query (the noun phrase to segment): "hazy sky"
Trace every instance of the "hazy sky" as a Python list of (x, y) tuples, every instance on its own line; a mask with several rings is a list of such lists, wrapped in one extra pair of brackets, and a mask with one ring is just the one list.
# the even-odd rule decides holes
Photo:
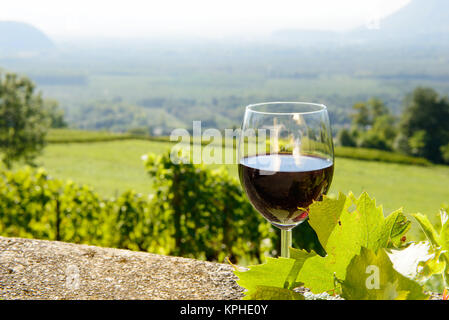
[(43, 0), (36, 1), (24, 0), (2, 1), (0, 8), (0, 20), (13, 20), (31, 23), (52, 36), (96, 36), (117, 37), (190, 34), (200, 36), (224, 36), (236, 34), (264, 35), (278, 29), (291, 28), (337, 30), (347, 29), (362, 25), (376, 26), (376, 21), (410, 2), (410, 0), (245, 0), (157, 0), (138, 1), (134, 0)]

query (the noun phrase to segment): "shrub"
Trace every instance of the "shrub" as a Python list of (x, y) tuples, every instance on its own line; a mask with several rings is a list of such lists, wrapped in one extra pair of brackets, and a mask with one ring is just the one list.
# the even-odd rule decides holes
[(165, 230), (167, 233), (165, 237), (174, 239), (169, 251), (170, 254), (222, 261), (226, 255), (232, 259), (243, 258), (248, 261), (256, 259), (260, 261), (261, 255), (271, 247), (263, 244), (274, 235), (270, 232), (270, 226), (252, 207), (247, 200), (237, 180), (229, 175), (227, 169), (207, 170), (201, 165), (197, 165), (181, 162), (175, 165), (170, 158), (170, 153), (157, 156), (149, 154), (146, 161), (147, 172), (153, 179), (154, 187), (156, 191), (152, 202), (155, 218), (163, 224), (170, 227)]
[(337, 139), (339, 145), (349, 147), (356, 147), (356, 140), (355, 138), (348, 129), (343, 129), (339, 131)]
[(130, 190), (116, 198), (104, 199), (88, 186), (77, 184), (73, 182), (54, 179), (43, 169), (33, 169), (29, 167), (16, 171), (0, 171), (0, 234), (4, 236), (22, 237), (55, 240), (113, 247), (221, 261), (227, 256), (234, 261), (245, 262), (259, 261), (264, 252), (270, 250), (276, 234), (270, 231), (270, 226), (260, 215), (256, 213), (245, 197), (238, 182), (224, 169), (212, 171), (200, 166), (188, 165), (173, 165), (167, 154), (159, 157), (150, 156), (146, 163), (147, 169), (156, 187), (156, 193), (151, 198)]

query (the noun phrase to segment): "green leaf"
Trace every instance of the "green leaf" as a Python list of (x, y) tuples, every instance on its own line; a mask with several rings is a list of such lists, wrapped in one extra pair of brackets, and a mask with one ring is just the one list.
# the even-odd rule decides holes
[(421, 281), (425, 281), (427, 280), (432, 276), (436, 274), (440, 274), (444, 272), (446, 267), (446, 263), (444, 259), (441, 258), (443, 258), (441, 250), (437, 250), (432, 254), (431, 258), (425, 261), (421, 261), (418, 266), (419, 268), (418, 272), (417, 279)]
[(234, 271), (234, 274), (240, 279), (236, 282), (243, 288), (247, 289), (246, 296), (251, 297), (256, 292), (260, 291), (260, 287), (272, 287), (284, 289), (284, 285), (287, 277), (295, 262), (293, 259), (281, 258), (273, 258), (267, 257), (267, 262), (263, 264), (252, 266), (250, 266), (248, 271)]
[(449, 217), (446, 211), (441, 209), (440, 213), (441, 223), (441, 228), (440, 233), (437, 239), (439, 244), (443, 250), (449, 251)]
[(305, 251), (292, 248), (290, 248), (290, 255), (291, 259), (294, 259), (295, 261), (288, 275), (284, 284), (284, 288), (293, 289), (300, 285), (296, 281), (298, 275), (303, 266), (307, 259), (308, 259), (317, 255), (314, 253), (309, 253)]
[(447, 213), (443, 210), (440, 211), (441, 225), (440, 235), (438, 234), (427, 217), (421, 214), (417, 214), (413, 215), (418, 222), (421, 228), (433, 247), (432, 250), (433, 254), (428, 260), (423, 262), (420, 264), (421, 270), (419, 276), (422, 280), (428, 278), (434, 274), (442, 273), (446, 286), (449, 286), (449, 255), (448, 251), (449, 247), (449, 221)]
[(389, 234), (389, 241), (387, 239), (388, 247), (395, 247), (397, 248), (402, 246), (405, 241), (402, 239), (411, 227), (411, 223), (405, 216), (402, 212), (402, 208), (390, 214), (386, 219), (385, 224), (386, 233), (384, 234)]
[(348, 267), (346, 277), (342, 284), (342, 297), (351, 300), (402, 300), (406, 299), (413, 300), (421, 300), (428, 299), (427, 295), (423, 293), (423, 288), (417, 283), (405, 277), (395, 270), (392, 263), (389, 258), (384, 249), (379, 250), (376, 254), (373, 250), (362, 248), (360, 254), (354, 257)]
[(429, 220), (427, 216), (417, 213), (418, 214), (413, 214), (413, 217), (416, 219), (427, 238), (433, 245), (438, 247), (440, 246), (438, 241), (439, 237), (433, 226)]
[[(387, 243), (387, 239), (390, 235), (388, 231), (385, 227), (385, 220), (381, 206), (376, 207), (375, 199), (370, 198), (367, 193), (363, 193), (358, 199), (355, 199), (354, 195), (350, 195), (353, 203), (356, 207), (352, 214), (346, 215), (347, 219), (345, 219), (346, 224), (349, 224), (353, 231), (352, 233), (356, 238), (361, 247), (377, 250), (378, 248), (385, 247)], [(345, 232), (348, 233), (349, 229)]]
[[(328, 254), (325, 258), (313, 257), (306, 261), (299, 274), (297, 281), (302, 283), (314, 293), (319, 293), (335, 289), (334, 275), (339, 279), (344, 280), (346, 276), (346, 269), (352, 258), (360, 253), (360, 249), (364, 247), (376, 251), (381, 248), (386, 248), (391, 241), (392, 237), (396, 237), (406, 231), (408, 227), (404, 223), (401, 210), (394, 212), (392, 217), (385, 220), (381, 206), (377, 207), (374, 199), (369, 198), (364, 192), (357, 200), (352, 193), (347, 197), (340, 195), (339, 199), (334, 201), (332, 207), (328, 201), (325, 208), (320, 208), (321, 203), (316, 203), (315, 207), (311, 207), (309, 215), (311, 222), (321, 240), (326, 243), (325, 249)], [(335, 222), (336, 217), (340, 219)]]
[(390, 222), (390, 227), (388, 228), (382, 212), (382, 207), (376, 207), (375, 200), (371, 198), (364, 192), (357, 200), (352, 193), (347, 197), (340, 195), (338, 200), (331, 200), (315, 203), (315, 206), (310, 208), (309, 219), (317, 232), (319, 239), (326, 243), (325, 249), (328, 254), (325, 258), (313, 257), (307, 260), (300, 272), (297, 281), (302, 283), (314, 293), (319, 293), (335, 289), (334, 275), (339, 279), (345, 279), (346, 269), (352, 258), (360, 252), (360, 248), (364, 247), (376, 250), (387, 245), (391, 235), (391, 230), (394, 225)]
[[(317, 294), (327, 292), (340, 293), (340, 283), (346, 279), (348, 266), (355, 256), (359, 256), (361, 248), (366, 248), (375, 252), (394, 246), (401, 246), (400, 240), (410, 228), (410, 224), (399, 209), (384, 219), (382, 207), (376, 205), (375, 201), (364, 192), (358, 199), (352, 193), (347, 196), (340, 194), (336, 200), (324, 196), (323, 201), (315, 202), (309, 209), (309, 223), (327, 254), (323, 257), (305, 250), (290, 249), (291, 259), (280, 258), (278, 259), (268, 258), (266, 264), (250, 267), (249, 271), (236, 273), (240, 279), (237, 283), (247, 289), (247, 297), (261, 296), (260, 290), (270, 287), (273, 292), (272, 287), (292, 291), (295, 287), (302, 285), (310, 289), (312, 293)], [(385, 288), (384, 297), (409, 298), (409, 292), (401, 288), (402, 280), (395, 281), (396, 277)]]
[(322, 246), (326, 248), (327, 243), (330, 236), (335, 228), (339, 223), (341, 214), (345, 204), (346, 200), (346, 196), (340, 192), (337, 199), (334, 199), (324, 196), (322, 201), (314, 202), (309, 208), (310, 212), (309, 215), (309, 224), (315, 231)]
[(308, 219), (295, 228), (293, 231), (293, 245), (298, 248), (306, 250), (308, 252), (314, 251), (321, 256), (326, 256), (326, 252), (321, 244), (315, 231), (310, 225)]
[(297, 292), (287, 289), (269, 286), (259, 285), (261, 286), (257, 286), (246, 295), (245, 300), (305, 300), (304, 296)]
[[(233, 271), (240, 279), (236, 282), (247, 290), (245, 299), (275, 299), (279, 298), (292, 300), (303, 300), (304, 296), (292, 290), (300, 285), (295, 282), (298, 273), (307, 259), (316, 255), (315, 253), (311, 253), (301, 250), (290, 248), (290, 254), (293, 259), (281, 258), (271, 258), (267, 257), (267, 261), (265, 264), (250, 266), (248, 271)], [(262, 292), (266, 289), (266, 293)]]

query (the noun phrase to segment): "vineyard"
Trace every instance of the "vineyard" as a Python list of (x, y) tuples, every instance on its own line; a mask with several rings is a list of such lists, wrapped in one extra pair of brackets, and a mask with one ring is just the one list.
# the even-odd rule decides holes
[(168, 154), (157, 156), (149, 155), (146, 161), (147, 173), (154, 178), (154, 195), (148, 197), (134, 191), (127, 191), (116, 197), (106, 198), (101, 196), (90, 187), (72, 182), (54, 179), (43, 169), (35, 170), (27, 168), (14, 172), (6, 171), (1, 172), (0, 187), (0, 234), (4, 236), (34, 238), (55, 240), (145, 251), (205, 259), (213, 261), (223, 261), (225, 257), (242, 263), (246, 262), (261, 261), (262, 256), (271, 249), (275, 239), (275, 233), (271, 232), (269, 224), (256, 214), (245, 198), (237, 180), (229, 175), (226, 170), (209, 170), (197, 165), (176, 165), (172, 163)]
[[(427, 299), (424, 289), (441, 290), (448, 277), (447, 236), (449, 223), (445, 211), (441, 210), (441, 224), (439, 232), (425, 215), (413, 215), (429, 241), (413, 242), (408, 237), (411, 223), (400, 208), (385, 217), (382, 208), (364, 192), (358, 199), (352, 194), (326, 198), (321, 202), (316, 202), (310, 207), (309, 220), (298, 227), (291, 252), (291, 259), (265, 257), (278, 255), (279, 238), (267, 221), (256, 213), (245, 197), (237, 180), (224, 168), (212, 170), (199, 165), (172, 163), (169, 152), (161, 155), (149, 154), (145, 157), (145, 169), (152, 180), (155, 193), (148, 197), (129, 190), (114, 198), (103, 198), (88, 186), (51, 178), (45, 170), (26, 168), (14, 172), (2, 171), (0, 175), (0, 234), (4, 236), (46, 239), (136, 250), (215, 261), (231, 261), (240, 265), (255, 264), (246, 271), (236, 271), (241, 286), (247, 289), (246, 299), (305, 299), (304, 295), (294, 290), (300, 283), (311, 290), (309, 297), (322, 298), (331, 295), (338, 295), (346, 299)], [(364, 289), (362, 284), (364, 271), (370, 265), (378, 265), (389, 273), (381, 278), (381, 289), (372, 291)], [(407, 277), (402, 275), (412, 269), (406, 264), (401, 265), (401, 251), (412, 257), (407, 263), (416, 263), (415, 272)]]
[[(67, 143), (51, 143), (45, 148), (42, 156), (37, 159), (37, 164), (45, 168), (50, 175), (65, 180), (72, 180), (80, 184), (86, 184), (92, 187), (103, 197), (116, 197), (128, 190), (134, 190), (138, 193), (146, 194), (153, 193), (152, 178), (144, 174), (141, 156), (148, 153), (163, 154), (173, 147), (174, 143), (167, 141), (157, 141), (142, 139), (130, 139), (111, 141), (101, 141), (101, 136), (108, 133), (73, 130), (59, 130), (50, 132), (51, 139), (63, 138)], [(360, 194), (365, 191), (376, 197), (387, 213), (402, 206), (406, 214), (418, 212), (429, 215), (433, 222), (437, 222), (434, 216), (442, 204), (449, 202), (449, 194), (445, 185), (445, 179), (449, 178), (449, 167), (438, 165), (417, 165), (395, 161), (394, 157), (416, 161), (421, 158), (408, 157), (385, 151), (348, 148), (336, 148), (336, 170), (329, 194), (335, 195), (339, 192)], [(231, 176), (237, 178), (236, 165), (224, 165)], [(415, 223), (410, 232), (415, 237), (423, 237)], [(87, 138), (95, 138), (97, 142), (75, 143), (70, 141)], [(206, 165), (205, 168), (214, 170), (224, 166), (222, 165)], [(228, 147), (223, 153), (234, 151)], [(347, 157), (339, 155), (343, 152), (347, 153)]]
[[(447, 200), (446, 190), (440, 183), (449, 172), (445, 166), (436, 166), (412, 157), (414, 164), (407, 163), (407, 158), (397, 157), (392, 153), (360, 149), (359, 154), (350, 148), (340, 148), (339, 153), (346, 152), (353, 159), (337, 156), (336, 163), (338, 167), (331, 192), (325, 203), (332, 205), (321, 212), (326, 215), (330, 209), (344, 217), (357, 209), (370, 220), (375, 212), (380, 227), (387, 224), (392, 227), (378, 237), (387, 239), (384, 244), (363, 243), (365, 227), (361, 226), (360, 238), (353, 247), (329, 247), (329, 242), (323, 241), (323, 233), (313, 216), (321, 208), (318, 203), (310, 213), (311, 220), (298, 226), (294, 231), (292, 258), (287, 261), (267, 257), (278, 255), (279, 235), (253, 208), (247, 200), (241, 188), (233, 165), (212, 165), (174, 164), (170, 159), (169, 150), (174, 144), (166, 139), (154, 141), (145, 137), (138, 138), (125, 134), (111, 134), (107, 132), (86, 132), (80, 135), (78, 130), (60, 130), (53, 138), (38, 161), (48, 169), (17, 166), (14, 170), (1, 169), (0, 174), (0, 235), (5, 236), (55, 240), (142, 251), (221, 262), (226, 261), (245, 266), (253, 265), (248, 273), (236, 272), (240, 280), (239, 284), (248, 290), (246, 298), (283, 299), (304, 299), (303, 295), (291, 290), (296, 285), (293, 276), (317, 294), (337, 294), (349, 299), (374, 299), (387, 297), (418, 299), (427, 297), (421, 293), (423, 287), (441, 292), (444, 280), (438, 279), (438, 274), (446, 274), (445, 254), (437, 250), (445, 240), (446, 227), (441, 227), (442, 236), (435, 231), (445, 221), (438, 222), (436, 212)], [(434, 241), (427, 254), (434, 257), (413, 282), (408, 282), (392, 271), (391, 260), (382, 250), (417, 248), (421, 243), (409, 241), (422, 240), (426, 236)], [(395, 290), (378, 292), (378, 296), (369, 297), (369, 292), (351, 291), (355, 285), (343, 276), (355, 272), (368, 261), (380, 262), (390, 268), (392, 279), (401, 283)], [(366, 188), (388, 200), (383, 211), (365, 194), (359, 200), (345, 190), (363, 193)], [(344, 228), (344, 237), (324, 235), (330, 239), (357, 236), (355, 224), (354, 228)], [(309, 272), (316, 267), (323, 268), (326, 279), (314, 279)], [(342, 258), (338, 266), (328, 266), (329, 255)], [(259, 282), (260, 274), (278, 274), (267, 282)], [(430, 209), (420, 211), (430, 216), (417, 214), (412, 219), (413, 206)], [(388, 215), (397, 203), (405, 203), (407, 211), (397, 210)], [(101, 184), (111, 187), (121, 187), (111, 192), (103, 192)], [(339, 228), (338, 224), (330, 226), (336, 233)], [(234, 148), (223, 148), (224, 152), (234, 152)], [(348, 196), (338, 195), (336, 190), (342, 190)], [(397, 224), (388, 224), (395, 217)], [(335, 279), (329, 275), (334, 272), (338, 275)], [(93, 183), (85, 184), (87, 178)], [(385, 221), (379, 216), (388, 216)]]

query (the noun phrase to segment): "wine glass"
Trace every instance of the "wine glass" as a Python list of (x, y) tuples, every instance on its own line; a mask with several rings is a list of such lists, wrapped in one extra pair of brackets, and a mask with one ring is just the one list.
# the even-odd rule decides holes
[(238, 168), (240, 181), (250, 201), (257, 211), (274, 226), (281, 229), (281, 257), (289, 257), (289, 250), (292, 240), (292, 229), (308, 218), (308, 208), (314, 201), (318, 201), (329, 189), (332, 180), (334, 168), (334, 156), (333, 143), (330, 124), (326, 106), (320, 104), (297, 102), (271, 102), (248, 105), (246, 109), (239, 142), (238, 161)]

